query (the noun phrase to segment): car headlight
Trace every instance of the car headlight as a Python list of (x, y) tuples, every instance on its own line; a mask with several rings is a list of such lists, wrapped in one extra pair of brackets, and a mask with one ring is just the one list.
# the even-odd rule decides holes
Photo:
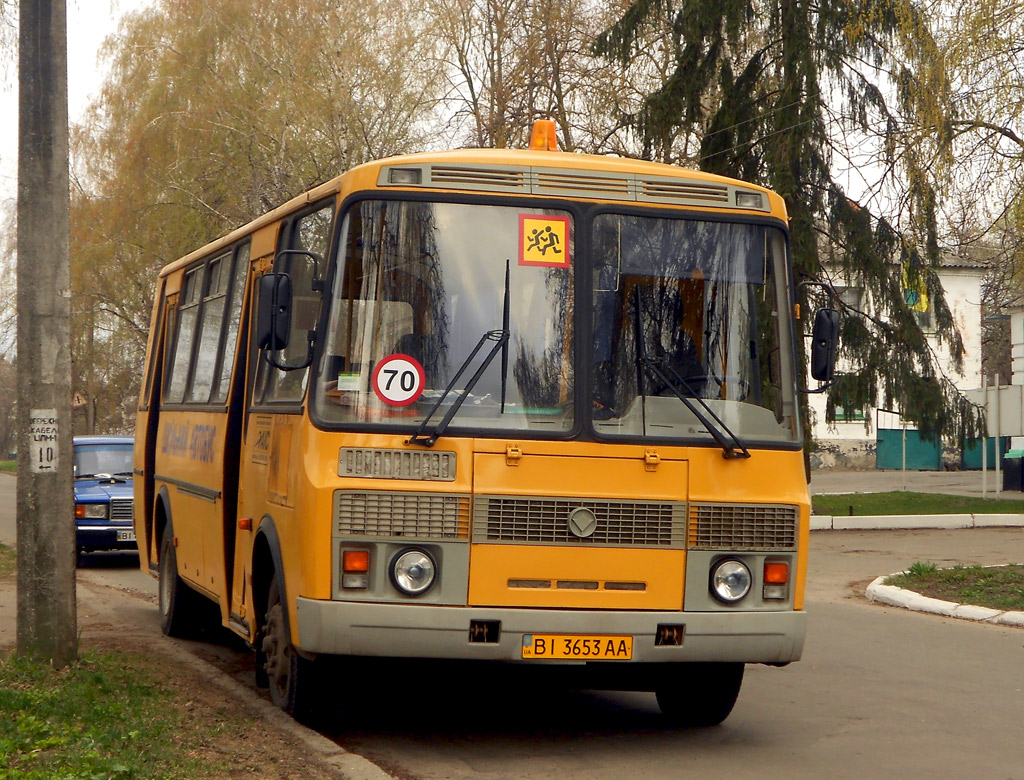
[(395, 555), (390, 564), (390, 575), (393, 585), (405, 594), (414, 596), (422, 594), (428, 590), (434, 582), (436, 577), (436, 566), (430, 555), (422, 550), (413, 548), (404, 550)]
[(75, 515), (77, 519), (106, 519), (108, 515), (108, 505), (100, 503), (94, 503), (90, 504), (75, 504)]
[(751, 589), (752, 579), (749, 568), (739, 560), (731, 559), (722, 560), (712, 568), (710, 583), (712, 594), (721, 601), (727, 603), (735, 603), (744, 598)]

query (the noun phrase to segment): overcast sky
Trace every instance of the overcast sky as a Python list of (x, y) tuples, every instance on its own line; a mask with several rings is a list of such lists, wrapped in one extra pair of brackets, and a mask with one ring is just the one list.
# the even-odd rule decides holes
[[(151, 0), (66, 0), (68, 23), (68, 68), (69, 116), (72, 123), (80, 117), (102, 84), (105, 65), (98, 61), (99, 49), (105, 38), (116, 31), (122, 14), (147, 6)], [(17, 54), (13, 51), (4, 66), (3, 91), (0, 95), (0, 198), (6, 200), (16, 198), (18, 92), (17, 85)]]

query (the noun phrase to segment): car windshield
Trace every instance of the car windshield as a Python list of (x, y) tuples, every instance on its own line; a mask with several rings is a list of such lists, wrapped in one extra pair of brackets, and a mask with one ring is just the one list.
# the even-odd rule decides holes
[(118, 444), (98, 444), (75, 444), (74, 449), (74, 465), (76, 478), (81, 478), (93, 475), (104, 474), (127, 476), (132, 474), (133, 462), (133, 447), (132, 443)]
[(779, 312), (789, 312), (785, 239), (781, 230), (760, 225), (604, 213), (594, 220), (592, 234), (594, 277), (591, 394), (595, 430), (599, 435), (725, 441), (799, 441), (793, 374), (793, 351), (788, 318)]
[(568, 213), (547, 209), (449, 203), (370, 200), (350, 209), (341, 232), (340, 271), (336, 276), (314, 401), (319, 418), (328, 423), (375, 423), (414, 433), (429, 414), (429, 429), (459, 402), (447, 431), (523, 431), (564, 432), (573, 427), (572, 397), (574, 376), (572, 354), (573, 225)]

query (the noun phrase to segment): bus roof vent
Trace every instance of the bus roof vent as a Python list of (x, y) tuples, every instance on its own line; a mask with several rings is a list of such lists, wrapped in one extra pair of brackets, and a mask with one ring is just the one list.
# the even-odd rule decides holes
[(641, 179), (638, 201), (673, 203), (702, 206), (720, 206), (727, 207), (732, 205), (728, 185), (709, 183), (683, 179), (655, 178)]
[(705, 206), (729, 206), (729, 187), (725, 184), (714, 184), (686, 179), (659, 179), (644, 179), (640, 181), (640, 201), (655, 201), (661, 203), (681, 203)]
[(378, 177), (378, 186), (383, 187), (393, 186), (437, 188), (494, 192), (530, 192), (530, 174), (528, 169), (512, 166), (486, 165), (474, 165), (412, 164), (414, 165), (383, 166)]
[(578, 170), (554, 169), (535, 169), (535, 181), (533, 194), (592, 197), (620, 200), (635, 200), (635, 185), (632, 177), (620, 175)]
[(684, 179), (658, 177), (642, 179), (638, 182), (638, 201), (679, 204), (699, 207), (706, 206), (748, 209), (770, 213), (771, 207), (769, 200), (763, 193), (750, 189), (742, 189), (732, 184), (707, 182)]
[(529, 175), (526, 170), (511, 167), (497, 166), (452, 166), (432, 165), (430, 169), (430, 181), (426, 184), (440, 187), (470, 189), (502, 189), (527, 191)]

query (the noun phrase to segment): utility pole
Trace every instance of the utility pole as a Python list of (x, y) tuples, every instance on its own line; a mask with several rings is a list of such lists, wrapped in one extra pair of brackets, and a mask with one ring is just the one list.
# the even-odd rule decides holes
[(68, 139), (66, 0), (32, 0), (19, 4), (19, 132), (17, 266), (18, 442), (17, 526), (17, 653), (61, 668), (76, 660), (78, 648), (75, 591), (75, 525), (74, 521), (71, 404), (69, 216), (70, 206)]

